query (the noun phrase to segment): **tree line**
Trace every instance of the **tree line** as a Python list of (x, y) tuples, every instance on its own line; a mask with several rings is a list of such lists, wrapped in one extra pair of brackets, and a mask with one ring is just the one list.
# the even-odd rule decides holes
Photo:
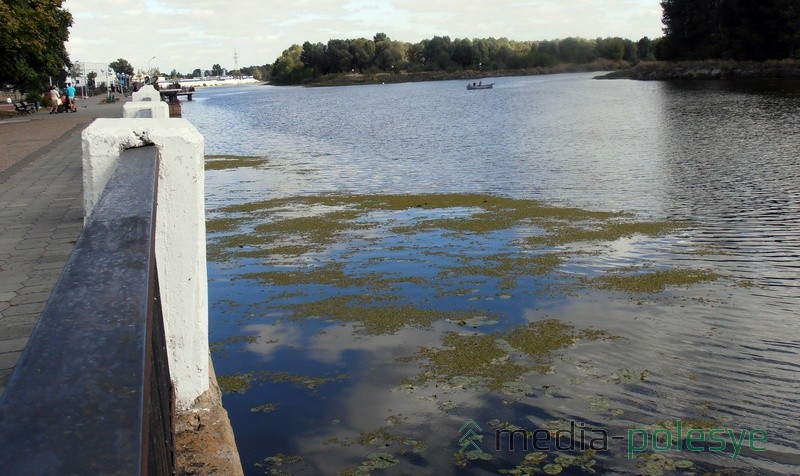
[(662, 18), (665, 36), (661, 55), (663, 60), (686, 60), (725, 59), (762, 61), (772, 59), (800, 59), (800, 0), (665, 0), (661, 2), (663, 14)]
[(589, 39), (571, 37), (559, 40), (545, 41), (517, 41), (504, 38), (471, 39), (467, 38), (451, 40), (449, 36), (435, 36), (417, 43), (402, 42), (393, 40), (383, 33), (378, 33), (371, 39), (331, 39), (326, 44), (306, 42), (301, 46), (296, 44), (285, 50), (272, 66), (271, 81), (277, 84), (298, 84), (329, 74), (353, 72), (361, 73), (443, 71), (452, 72), (460, 70), (485, 70), (489, 71), (523, 69), (554, 66), (562, 63), (585, 64), (601, 59), (622, 60), (634, 63), (640, 60), (655, 60), (658, 42), (645, 37), (636, 42), (621, 37)]
[[(406, 72), (476, 70), (514, 70), (556, 66), (563, 63), (584, 64), (600, 59), (623, 60), (632, 64), (647, 60), (686, 60), (725, 59), (757, 61), (792, 58), (800, 61), (800, 0), (661, 0), (664, 36), (656, 39), (642, 38), (635, 42), (621, 37), (589, 39), (571, 37), (548, 41), (516, 41), (503, 38), (473, 39), (438, 36), (415, 43), (395, 41), (382, 32), (371, 38), (333, 39), (325, 43), (294, 44), (270, 65), (246, 67), (228, 74), (247, 75), (281, 84), (299, 84), (324, 75), (339, 73)], [(62, 7), (63, 0), (2, 0), (0, 8), (0, 86), (7, 86), (35, 95), (44, 89), (49, 76), (63, 80), (72, 65), (65, 46), (73, 20), (71, 14)], [(199, 77), (202, 72), (196, 68), (191, 74), (183, 75), (173, 69), (171, 77)], [(219, 75), (222, 66), (216, 64), (204, 74)]]

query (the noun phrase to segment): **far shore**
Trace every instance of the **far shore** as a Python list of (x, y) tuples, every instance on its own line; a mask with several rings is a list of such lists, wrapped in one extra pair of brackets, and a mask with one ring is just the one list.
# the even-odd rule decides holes
[(800, 79), (800, 61), (794, 60), (773, 60), (762, 62), (739, 62), (727, 60), (706, 60), (704, 61), (667, 62), (660, 61), (642, 62), (630, 68), (616, 70), (603, 76), (596, 79), (668, 80), (720, 80), (743, 79)]
[[(454, 80), (465, 80), (471, 82), (494, 77), (527, 76), (568, 73), (610, 71), (630, 67), (629, 63), (622, 61), (598, 60), (591, 63), (583, 64), (562, 64), (550, 67), (542, 67), (522, 69), (513, 69), (489, 70), (430, 71), (411, 72), (403, 71), (398, 72), (362, 73), (353, 72), (332, 74), (321, 76), (298, 85), (314, 87), (378, 84)], [(278, 87), (283, 84), (269, 83)]]
[[(671, 62), (657, 61), (641, 62), (633, 66), (625, 61), (600, 60), (586, 64), (562, 64), (551, 67), (545, 67), (522, 69), (508, 69), (488, 71), (463, 70), (450, 72), (444, 71), (357, 73), (342, 73), (325, 75), (302, 83), (301, 86), (318, 87), (380, 84), (452, 80), (477, 81), (495, 77), (528, 76), (588, 72), (602, 72), (607, 73), (595, 79), (670, 80), (717, 80), (740, 79), (800, 79), (800, 60), (773, 60), (762, 62), (738, 62), (726, 60), (716, 60)], [(283, 84), (269, 83), (274, 86), (283, 86)]]

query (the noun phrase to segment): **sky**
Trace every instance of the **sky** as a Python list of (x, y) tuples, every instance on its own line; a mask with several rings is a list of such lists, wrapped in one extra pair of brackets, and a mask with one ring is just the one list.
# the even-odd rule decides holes
[(67, 46), (72, 61), (108, 63), (119, 58), (127, 59), (137, 71), (154, 67), (167, 74), (173, 69), (185, 74), (197, 69), (210, 70), (215, 63), (229, 70), (240, 67), (273, 63), (283, 50), (306, 41), (327, 43), (328, 39), (371, 38), (378, 32), (386, 33), (391, 39), (414, 43), (435, 36), (448, 36), (452, 39), (500, 37), (523, 41), (560, 39), (571, 36), (587, 38), (618, 36), (636, 41), (645, 36), (654, 38), (662, 35), (660, 0), (490, 0), (479, 2), (472, 0), (237, 0), (233, 2), (214, 0), (143, 0), (137, 3), (126, 0), (65, 0), (62, 6), (72, 13), (74, 21)]

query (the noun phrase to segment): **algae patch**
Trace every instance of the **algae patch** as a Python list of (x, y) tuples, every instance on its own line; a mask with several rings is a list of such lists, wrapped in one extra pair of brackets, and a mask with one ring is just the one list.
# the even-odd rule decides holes
[(494, 391), (501, 391), (510, 396), (524, 396), (532, 393), (533, 387), (521, 381), (532, 372), (544, 372), (555, 352), (585, 340), (592, 340), (614, 337), (607, 333), (594, 331), (576, 331), (573, 325), (556, 320), (545, 320), (530, 323), (510, 329), (502, 334), (462, 334), (450, 332), (444, 334), (441, 348), (423, 348), (414, 355), (401, 358), (401, 361), (423, 360), (422, 373), (409, 380), (409, 384), (419, 384), (432, 381), (467, 387), (485, 386)]
[(611, 273), (594, 278), (590, 281), (591, 285), (599, 289), (635, 293), (656, 293), (663, 292), (668, 286), (686, 286), (702, 282), (710, 282), (721, 278), (719, 274), (707, 270), (689, 269), (668, 269), (649, 272), (631, 273)]
[(432, 309), (423, 309), (410, 304), (377, 304), (363, 297), (347, 296), (335, 296), (323, 300), (287, 306), (283, 308), (291, 312), (292, 319), (321, 318), (339, 322), (349, 322), (358, 323), (360, 332), (373, 335), (380, 334), (393, 334), (405, 326), (420, 327), (424, 328), (439, 320), (448, 319), (455, 322), (464, 321), (477, 317), (481, 313), (468, 311), (443, 311)]
[(236, 393), (244, 394), (250, 389), (253, 383), (254, 377), (252, 373), (236, 373), (229, 375), (217, 375), (217, 381), (220, 389), (223, 394)]
[(250, 411), (252, 413), (267, 413), (271, 412), (276, 411), (279, 405), (275, 403), (265, 403), (251, 408)]
[(532, 245), (539, 245), (554, 246), (580, 242), (614, 241), (624, 237), (630, 237), (636, 235), (661, 236), (689, 226), (687, 222), (671, 221), (660, 221), (658, 222), (603, 222), (586, 223), (583, 227), (578, 227), (571, 224), (555, 223), (546, 226), (547, 234), (528, 238), (526, 242)]
[[(236, 236), (215, 237), (208, 246), (231, 249), (233, 254), (215, 250), (209, 254), (219, 260), (237, 256), (236, 245), (252, 246), (268, 237), (270, 242), (280, 238), (303, 242), (316, 247), (328, 245), (353, 231), (379, 227), (381, 223), (397, 223), (382, 231), (391, 234), (412, 235), (436, 229), (457, 233), (482, 234), (519, 227), (542, 227), (546, 230), (561, 227), (566, 223), (589, 221), (593, 222), (623, 217), (623, 213), (582, 210), (577, 208), (547, 206), (535, 200), (515, 199), (483, 194), (363, 195), (326, 194), (310, 196), (265, 200), (223, 207), (215, 211), (225, 217), (211, 220), (206, 224), (210, 233), (230, 232), (247, 228)], [(415, 210), (427, 211), (431, 213), (413, 218), (401, 216)], [(379, 218), (377, 223), (369, 218), (375, 213), (390, 214), (390, 221)], [(454, 210), (459, 211), (454, 218), (446, 216)], [(219, 158), (219, 162), (233, 160), (229, 158)], [(255, 158), (244, 158), (245, 163)]]
[(244, 167), (255, 167), (262, 166), (268, 163), (268, 161), (265, 157), (255, 156), (221, 155), (205, 155), (205, 170), (222, 170), (239, 168)]
[(288, 383), (299, 387), (303, 387), (311, 390), (315, 390), (320, 386), (330, 382), (339, 381), (349, 378), (347, 374), (338, 374), (333, 377), (316, 377), (291, 374), (287, 372), (277, 372), (263, 371), (258, 373), (237, 373), (229, 375), (217, 375), (217, 381), (223, 394), (236, 393), (245, 394), (254, 384), (267, 382), (276, 383)]

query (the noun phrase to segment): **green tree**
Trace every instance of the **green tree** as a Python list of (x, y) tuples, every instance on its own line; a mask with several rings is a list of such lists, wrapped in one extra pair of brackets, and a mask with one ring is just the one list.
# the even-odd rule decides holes
[(116, 61), (109, 63), (109, 67), (115, 71), (113, 72), (120, 73), (125, 73), (128, 75), (133, 75), (134, 70), (131, 64), (126, 60), (122, 58), (118, 58)]
[(93, 71), (92, 71), (87, 74), (87, 85), (92, 89), (98, 88), (97, 87), (97, 73)]
[(281, 56), (273, 63), (271, 70), (271, 81), (277, 84), (297, 84), (302, 82), (305, 74), (304, 70), (305, 68), (304, 64), (299, 60), (303, 50), (300, 45), (294, 44), (288, 49), (283, 51)]
[(452, 42), (449, 36), (435, 36), (427, 42), (424, 48), (424, 55), (426, 64), (437, 67), (443, 70), (448, 68), (451, 62)]
[(313, 69), (315, 77), (316, 76), (329, 73), (329, 66), (326, 48), (324, 44), (318, 42), (313, 44), (307, 41), (302, 45), (302, 52), (300, 56), (300, 60), (304, 65)]
[(351, 69), (352, 56), (350, 52), (349, 44), (349, 40), (333, 39), (328, 41), (327, 48), (327, 55), (330, 72), (338, 73), (341, 72), (349, 72)]
[(255, 80), (260, 81), (266, 81), (269, 76), (269, 67), (261, 66), (251, 66), (252, 71), (252, 75)]
[(559, 44), (559, 52), (561, 60), (568, 63), (582, 64), (594, 61), (597, 57), (595, 50), (595, 43), (581, 38), (569, 37), (562, 40)]
[(665, 37), (664, 52), (667, 60), (680, 60), (685, 59), (692, 60), (713, 58), (719, 56), (719, 34), (718, 9), (720, 0), (663, 0), (661, 3)]
[(192, 72), (192, 76), (196, 78), (198, 78), (202, 76), (202, 72), (200, 68), (197, 68)]
[(352, 58), (351, 63), (352, 68), (363, 71), (373, 66), (376, 52), (376, 45), (378, 42), (369, 40), (364, 38), (359, 38), (350, 42), (349, 50)]
[(626, 50), (626, 45), (624, 39), (616, 37), (618, 38), (597, 39), (597, 52), (600, 57), (612, 60), (621, 60), (624, 58)]
[(223, 72), (223, 68), (218, 64), (214, 64), (212, 67), (211, 71), (211, 75), (214, 76), (222, 76)]
[(378, 42), (375, 46), (375, 56), (374, 63), (381, 71), (396, 71), (399, 66), (405, 59), (405, 49), (402, 43), (390, 40)]
[(466, 39), (456, 39), (454, 42), (454, 46), (452, 54), (452, 60), (463, 68), (466, 69), (472, 66), (477, 67), (479, 54), (477, 50), (470, 39), (464, 38)]
[(636, 45), (637, 53), (638, 58), (642, 61), (651, 61), (655, 60), (655, 50), (654, 45), (652, 40), (645, 36), (638, 41)]
[(3, 0), (0, 4), (0, 60), (0, 84), (8, 84), (23, 92), (39, 93), (48, 81), (48, 76), (62, 76), (65, 68), (71, 65), (65, 46), (73, 20), (71, 14), (62, 7), (62, 0), (39, 0), (35, 1), (17, 0)]
[(721, 0), (718, 15), (722, 56), (738, 59), (756, 60), (779, 59), (792, 57), (800, 45), (800, 0), (763, 0), (756, 2), (740, 0)]

